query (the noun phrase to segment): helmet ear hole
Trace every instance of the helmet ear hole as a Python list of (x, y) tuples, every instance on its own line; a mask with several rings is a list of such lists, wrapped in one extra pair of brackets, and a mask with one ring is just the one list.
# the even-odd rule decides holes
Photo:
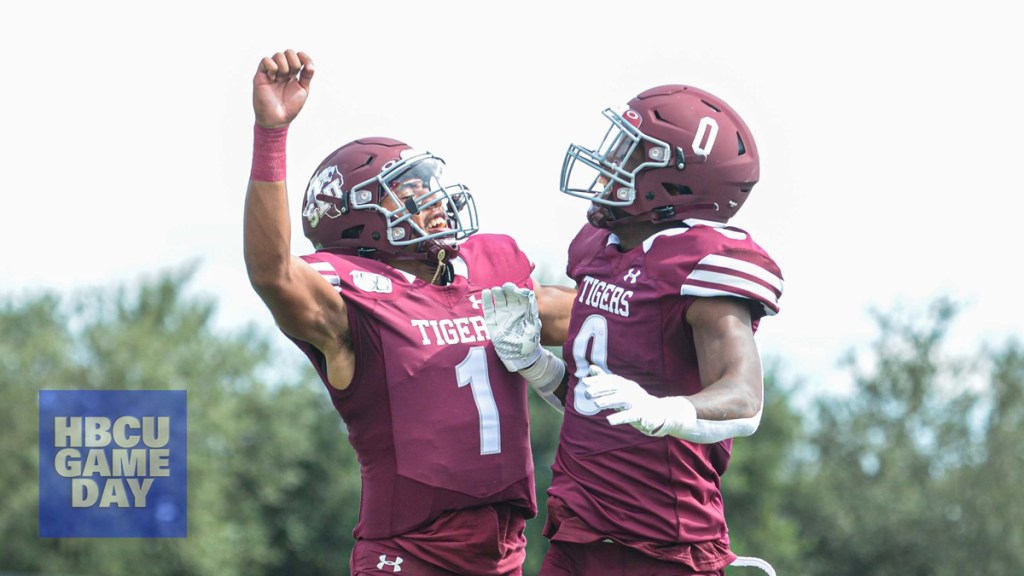
[(343, 239), (358, 239), (361, 235), (365, 225), (358, 225), (346, 229), (342, 232), (341, 237)]

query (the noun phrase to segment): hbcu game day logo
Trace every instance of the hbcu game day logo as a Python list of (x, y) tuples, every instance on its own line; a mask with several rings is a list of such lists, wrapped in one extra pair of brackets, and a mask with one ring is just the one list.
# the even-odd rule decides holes
[(40, 390), (39, 396), (39, 535), (44, 538), (119, 537), (176, 538), (187, 536), (187, 478), (186, 391), (116, 391)]

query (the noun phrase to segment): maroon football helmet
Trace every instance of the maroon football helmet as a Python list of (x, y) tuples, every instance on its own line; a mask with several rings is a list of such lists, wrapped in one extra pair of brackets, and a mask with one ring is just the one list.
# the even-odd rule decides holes
[[(389, 138), (374, 137), (355, 140), (335, 150), (318, 166), (309, 182), (302, 206), (303, 230), (315, 249), (379, 259), (400, 258), (436, 260), (441, 251), (448, 260), (457, 256), (459, 242), (478, 230), (476, 206), (469, 189), (460, 184), (444, 186), (440, 181), (445, 161), (429, 152), (417, 152), (406, 144)], [(435, 214), (422, 226), (413, 221), (413, 216), (431, 210)]]
[(726, 223), (738, 211), (759, 179), (759, 157), (753, 137), (745, 123), (731, 107), (719, 98), (697, 88), (681, 85), (664, 85), (644, 91), (631, 100), (626, 111), (620, 114), (608, 109), (603, 113), (612, 123), (599, 147), (593, 150), (572, 143), (567, 151), (561, 174), (561, 192), (592, 201), (587, 217), (593, 225), (609, 229), (623, 223), (640, 221), (661, 222), (697, 218)]

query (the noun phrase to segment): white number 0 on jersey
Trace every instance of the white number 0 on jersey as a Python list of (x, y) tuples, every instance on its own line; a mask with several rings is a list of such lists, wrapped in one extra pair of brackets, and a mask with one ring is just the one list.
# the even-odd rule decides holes
[[(606, 317), (597, 314), (592, 314), (585, 320), (573, 342), (573, 354), (576, 365), (576, 373), (577, 383), (574, 389), (574, 407), (577, 412), (583, 415), (596, 415), (600, 410), (594, 402), (585, 396), (581, 379), (589, 375), (591, 364), (595, 365), (608, 372), (607, 364), (608, 352), (608, 326)], [(594, 342), (591, 347), (591, 359), (587, 359), (586, 352), (590, 342)]]

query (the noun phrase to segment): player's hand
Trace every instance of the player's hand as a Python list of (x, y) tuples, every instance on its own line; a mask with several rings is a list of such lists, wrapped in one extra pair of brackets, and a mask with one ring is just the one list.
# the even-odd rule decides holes
[(255, 114), (256, 123), (265, 128), (274, 128), (289, 125), (304, 105), (309, 93), (310, 84), (314, 74), (314, 66), (311, 58), (303, 52), (296, 52), (290, 49), (262, 59), (253, 80), (253, 107)]
[(636, 382), (613, 374), (605, 373), (601, 368), (591, 365), (590, 375), (582, 379), (584, 394), (594, 402), (600, 409), (613, 409), (617, 411), (606, 418), (611, 425), (629, 424), (648, 436), (663, 436), (694, 429), (697, 420), (695, 407), (684, 397), (675, 397), (661, 398), (650, 395)]
[(537, 300), (533, 291), (525, 288), (520, 288), (509, 281), (502, 286), (482, 290), (483, 317), (495, 349), (503, 363), (510, 372), (518, 371), (533, 365), (541, 355), (540, 337), (541, 329)]

